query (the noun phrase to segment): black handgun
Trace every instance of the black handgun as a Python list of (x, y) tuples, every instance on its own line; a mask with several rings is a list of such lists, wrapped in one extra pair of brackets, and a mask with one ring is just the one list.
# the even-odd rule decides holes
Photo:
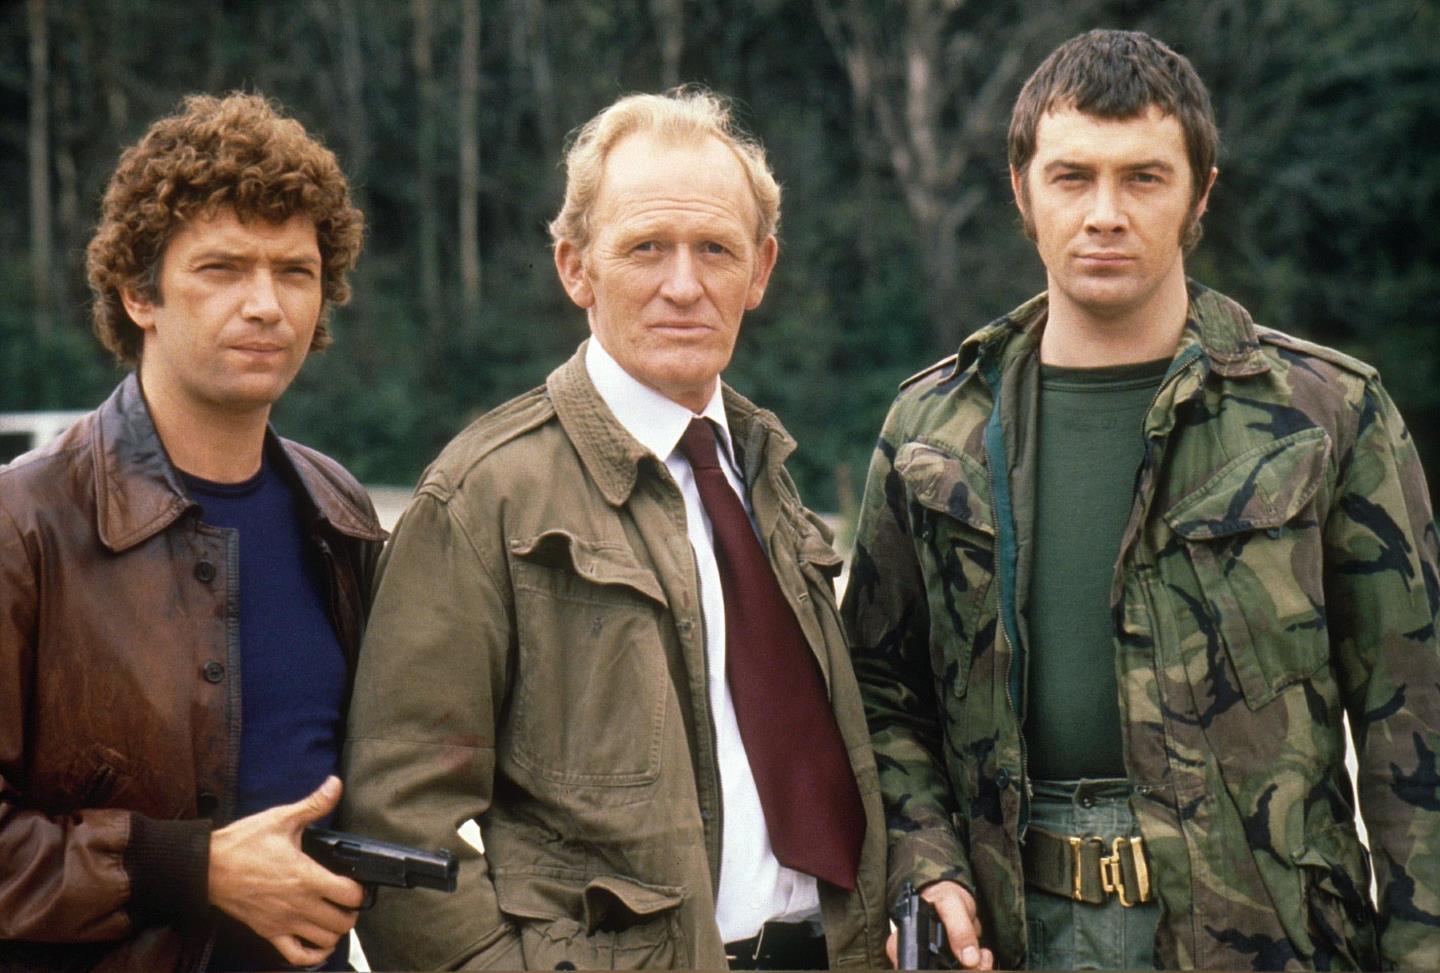
[(312, 826), (305, 827), (300, 845), (305, 853), (334, 873), (353, 879), (365, 887), (365, 899), (360, 908), (366, 909), (373, 905), (377, 886), (383, 885), (400, 888), (422, 887), (452, 893), (457, 887), (458, 861), (448, 849), (435, 852), (380, 841), (355, 834)]
[(932, 905), (918, 894), (908, 882), (898, 898), (892, 915), (897, 927), (897, 970), (947, 970), (959, 968), (947, 944), (945, 928), (938, 918)]

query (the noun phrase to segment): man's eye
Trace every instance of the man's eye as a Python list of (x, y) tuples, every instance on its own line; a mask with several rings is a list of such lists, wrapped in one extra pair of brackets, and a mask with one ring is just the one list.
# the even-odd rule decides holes
[(1158, 174), (1146, 172), (1139, 172), (1132, 174), (1132, 180), (1144, 184), (1159, 184), (1162, 180)]
[(654, 241), (644, 241), (634, 246), (633, 252), (644, 253), (654, 252), (658, 248), (658, 244)]
[(316, 275), (314, 269), (307, 266), (296, 266), (294, 267), (286, 268), (283, 272), (286, 276), (299, 279), (313, 279)]
[(1057, 182), (1072, 184), (1077, 184), (1083, 182), (1088, 178), (1086, 174), (1081, 172), (1062, 172), (1056, 178)]
[(731, 252), (729, 248), (721, 243), (713, 241), (709, 241), (702, 245), (705, 253), (715, 255), (724, 255)]

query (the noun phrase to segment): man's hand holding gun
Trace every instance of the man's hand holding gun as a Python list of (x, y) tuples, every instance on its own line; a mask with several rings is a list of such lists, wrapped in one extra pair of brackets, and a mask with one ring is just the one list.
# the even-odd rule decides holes
[(990, 950), (979, 946), (979, 925), (973, 895), (954, 882), (938, 882), (917, 893), (909, 883), (905, 886), (892, 914), (897, 928), (887, 944), (887, 952), (896, 969), (907, 970), (993, 969), (993, 955)]

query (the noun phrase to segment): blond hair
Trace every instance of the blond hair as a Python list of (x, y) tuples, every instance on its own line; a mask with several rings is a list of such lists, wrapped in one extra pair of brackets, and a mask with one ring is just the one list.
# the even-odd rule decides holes
[(600, 112), (575, 133), (564, 157), (567, 176), (565, 199), (561, 211), (548, 226), (554, 242), (566, 241), (584, 251), (591, 240), (590, 217), (598, 194), (608, 153), (623, 139), (632, 134), (654, 134), (666, 140), (686, 144), (712, 137), (729, 147), (743, 167), (753, 195), (757, 212), (756, 243), (775, 233), (779, 225), (781, 189), (767, 163), (763, 146), (736, 123), (728, 100), (697, 86), (681, 86), (662, 94), (627, 95)]

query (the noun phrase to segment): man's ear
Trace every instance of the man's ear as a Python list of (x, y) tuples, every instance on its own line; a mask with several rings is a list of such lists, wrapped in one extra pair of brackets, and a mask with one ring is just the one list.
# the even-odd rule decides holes
[(562, 285), (573, 302), (582, 309), (590, 309), (594, 303), (594, 293), (586, 270), (583, 253), (575, 244), (567, 240), (560, 240), (554, 248), (555, 266)]
[(760, 245), (755, 256), (755, 271), (747, 294), (746, 309), (751, 311), (761, 303), (778, 256), (778, 241), (772, 233)]
[(1012, 165), (1009, 169), (1013, 197), (1022, 221), (1022, 228), (1027, 238), (1035, 241), (1036, 237), (1035, 228), (1028, 210), (1028, 191), (1025, 181), (1028, 171), (1028, 166), (1023, 172)]
[(131, 320), (144, 331), (148, 331), (154, 328), (155, 312), (155, 302), (148, 298), (142, 297), (137, 291), (130, 287), (123, 287), (118, 290), (122, 304)]
[(1203, 191), (1200, 195), (1200, 197), (1196, 204), (1192, 219), (1198, 221), (1205, 212), (1208, 206), (1208, 201), (1209, 195), (1215, 184), (1218, 177), (1218, 167), (1212, 166), (1210, 171)]

